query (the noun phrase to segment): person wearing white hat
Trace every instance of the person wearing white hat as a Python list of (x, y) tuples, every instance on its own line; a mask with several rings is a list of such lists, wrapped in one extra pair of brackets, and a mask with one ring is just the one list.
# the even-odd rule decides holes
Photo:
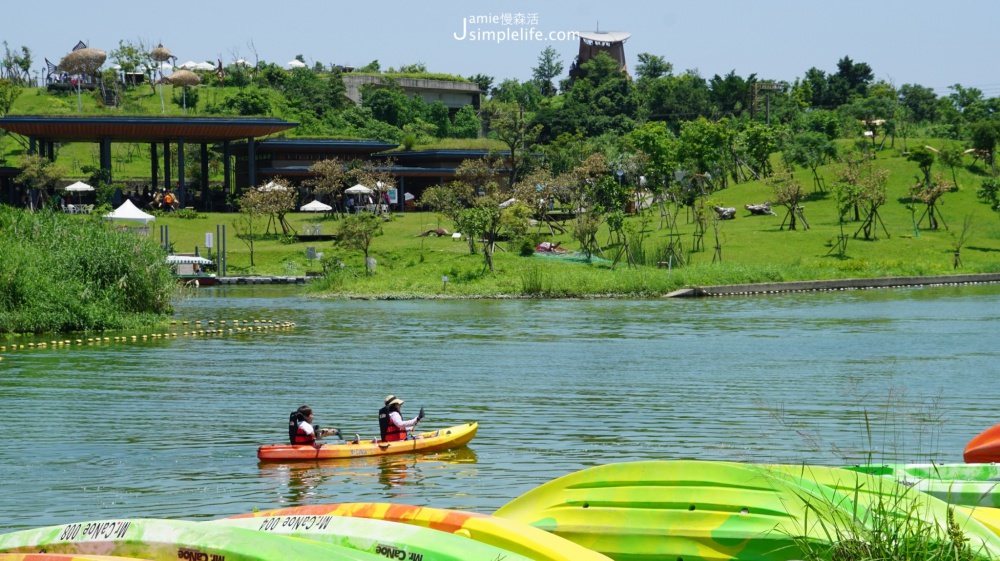
[(386, 397), (387, 401), (386, 406), (389, 412), (388, 417), (388, 425), (383, 440), (389, 442), (406, 440), (409, 431), (415, 427), (423, 417), (423, 411), (422, 407), (417, 417), (404, 421), (401, 416), (400, 409), (404, 402), (403, 400), (391, 395)]

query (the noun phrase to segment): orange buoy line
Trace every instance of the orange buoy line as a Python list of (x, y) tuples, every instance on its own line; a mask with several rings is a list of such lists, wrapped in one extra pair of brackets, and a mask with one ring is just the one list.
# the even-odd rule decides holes
[(257, 334), (293, 330), (296, 326), (295, 322), (266, 319), (256, 319), (238, 320), (172, 320), (170, 330), (164, 332), (140, 334), (81, 338), (60, 340), (38, 341), (0, 345), (0, 353), (36, 349), (59, 349), (80, 346), (107, 345), (117, 343), (141, 343), (181, 337), (214, 337), (243, 334)]

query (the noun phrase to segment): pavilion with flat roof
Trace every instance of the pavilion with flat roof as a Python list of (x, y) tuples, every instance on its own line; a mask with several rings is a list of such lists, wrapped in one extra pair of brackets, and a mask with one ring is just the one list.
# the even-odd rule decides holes
[[(256, 139), (294, 128), (298, 124), (275, 118), (217, 117), (128, 117), (78, 116), (8, 116), (0, 117), (0, 128), (27, 137), (29, 144), (29, 152), (54, 160), (56, 143), (88, 142), (98, 144), (100, 166), (111, 178), (112, 166), (111, 147), (113, 143), (149, 143), (151, 151), (151, 184), (154, 189), (160, 185), (158, 147), (162, 145), (164, 160), (162, 186), (168, 189), (171, 185), (171, 145), (177, 145), (177, 182), (180, 187), (176, 194), (182, 207), (189, 204), (186, 192), (184, 146), (189, 143), (201, 144), (201, 185), (208, 185), (208, 144), (221, 144), (224, 164), (224, 190), (231, 191), (231, 142), (244, 141), (247, 161), (255, 161)], [(248, 184), (256, 184), (255, 166), (250, 166)], [(9, 183), (4, 190), (7, 201), (12, 202), (12, 187)], [(206, 197), (207, 189), (202, 189), (202, 199)]]

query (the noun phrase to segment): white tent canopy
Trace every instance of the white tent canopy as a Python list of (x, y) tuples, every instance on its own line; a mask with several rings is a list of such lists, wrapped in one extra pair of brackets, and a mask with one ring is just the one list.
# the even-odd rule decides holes
[(306, 67), (306, 64), (301, 61), (297, 59), (293, 59), (286, 64), (289, 68), (302, 68)]
[(204, 257), (187, 255), (167, 255), (167, 263), (172, 265), (177, 264), (187, 264), (210, 265), (214, 262), (213, 261)]
[(63, 188), (63, 190), (73, 192), (90, 192), (95, 190), (95, 188), (81, 181), (78, 181), (74, 183)]
[(124, 220), (141, 222), (147, 224), (155, 220), (154, 216), (144, 212), (136, 207), (130, 200), (126, 200), (124, 203), (112, 212), (104, 215), (104, 218), (111, 220)]
[(332, 210), (331, 206), (321, 202), (317, 200), (315, 200), (300, 207), (300, 211), (307, 212), (326, 212)]
[(346, 189), (344, 193), (351, 194), (370, 194), (374, 191), (370, 188), (361, 184), (357, 184), (353, 186)]
[(266, 184), (258, 188), (258, 190), (263, 192), (280, 191), (286, 191), (287, 187), (279, 182), (271, 181)]

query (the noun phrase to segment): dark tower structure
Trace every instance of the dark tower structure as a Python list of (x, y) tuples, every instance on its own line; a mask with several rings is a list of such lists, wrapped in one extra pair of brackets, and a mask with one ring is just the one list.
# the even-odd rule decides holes
[(622, 71), (627, 73), (624, 50), (624, 42), (632, 36), (629, 32), (617, 31), (602, 32), (596, 31), (594, 32), (579, 32), (580, 43), (579, 52), (576, 59), (571, 66), (569, 73), (570, 77), (575, 79), (583, 76), (584, 72), (581, 68), (581, 65), (593, 58), (600, 52), (604, 52), (619, 63)]

